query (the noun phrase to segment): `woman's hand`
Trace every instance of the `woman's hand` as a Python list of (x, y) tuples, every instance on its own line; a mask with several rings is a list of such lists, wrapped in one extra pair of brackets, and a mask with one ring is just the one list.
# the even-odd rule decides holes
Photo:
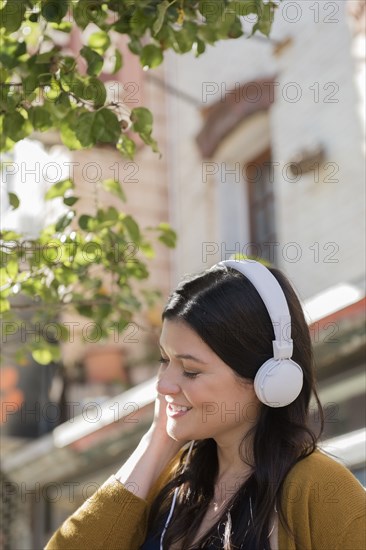
[(148, 432), (155, 436), (154, 437), (159, 439), (166, 444), (174, 444), (177, 448), (177, 450), (184, 445), (185, 441), (180, 442), (170, 437), (167, 431), (167, 422), (168, 418), (166, 413), (167, 403), (163, 394), (158, 393), (155, 401), (154, 416), (152, 424)]
[(157, 396), (155, 400), (154, 416), (152, 424), (148, 432), (148, 436), (159, 442), (164, 446), (168, 446), (172, 451), (174, 453), (178, 452), (178, 450), (188, 441), (177, 441), (168, 435), (167, 430), (167, 422), (168, 418), (166, 413), (167, 403), (164, 395), (157, 392)]
[(166, 411), (167, 403), (164, 396), (158, 392), (155, 401), (154, 416), (151, 428), (154, 432), (158, 433), (164, 438), (169, 436), (166, 431), (167, 423), (167, 416)]

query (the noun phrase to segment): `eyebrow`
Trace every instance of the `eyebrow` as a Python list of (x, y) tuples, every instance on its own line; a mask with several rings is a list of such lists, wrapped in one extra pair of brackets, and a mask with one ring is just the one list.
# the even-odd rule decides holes
[[(192, 360), (198, 363), (205, 365), (207, 365), (207, 363), (200, 359), (190, 354), (176, 354), (174, 357), (178, 359), (181, 359)], [(159, 342), (159, 346), (164, 353), (165, 353), (164, 349), (160, 343)]]

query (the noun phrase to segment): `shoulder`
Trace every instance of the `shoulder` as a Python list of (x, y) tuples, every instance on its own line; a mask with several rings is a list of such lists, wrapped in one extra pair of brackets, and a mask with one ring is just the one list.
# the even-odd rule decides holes
[(325, 522), (345, 524), (365, 515), (365, 491), (361, 484), (351, 472), (341, 463), (317, 449), (310, 455), (296, 463), (285, 478), (282, 501), (284, 509), (294, 518), (300, 513), (310, 517), (317, 517)]
[(319, 550), (365, 550), (365, 490), (352, 473), (343, 464), (317, 449), (310, 455), (296, 463), (291, 469), (287, 475), (284, 482), (281, 501), (281, 507), (294, 538), (289, 537), (281, 523), (279, 530), (279, 536), (280, 548), (287, 548), (291, 550), (313, 548)]
[(348, 490), (353, 490), (360, 494), (364, 494), (363, 487), (355, 477), (342, 463), (318, 449), (311, 454), (297, 462), (291, 469), (286, 477), (285, 484), (295, 483), (304, 484), (314, 483), (318, 482), (323, 484), (336, 483), (339, 490), (345, 485)]

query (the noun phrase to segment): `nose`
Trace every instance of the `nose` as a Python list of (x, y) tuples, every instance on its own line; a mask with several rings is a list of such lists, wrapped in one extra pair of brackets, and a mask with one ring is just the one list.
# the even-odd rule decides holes
[(169, 367), (165, 368), (160, 367), (157, 378), (156, 388), (158, 392), (163, 395), (173, 395), (177, 394), (181, 391), (179, 385), (176, 380), (176, 377), (172, 371)]

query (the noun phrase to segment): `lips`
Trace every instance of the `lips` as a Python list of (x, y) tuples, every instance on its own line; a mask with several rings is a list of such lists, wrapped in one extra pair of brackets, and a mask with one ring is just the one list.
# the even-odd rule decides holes
[(186, 411), (191, 409), (193, 407), (190, 407), (182, 405), (171, 403), (169, 403), (169, 407), (175, 411)]
[(192, 408), (193, 407), (188, 407), (180, 405), (177, 405), (170, 403), (167, 406), (167, 415), (173, 417), (177, 417), (182, 416), (188, 413)]

